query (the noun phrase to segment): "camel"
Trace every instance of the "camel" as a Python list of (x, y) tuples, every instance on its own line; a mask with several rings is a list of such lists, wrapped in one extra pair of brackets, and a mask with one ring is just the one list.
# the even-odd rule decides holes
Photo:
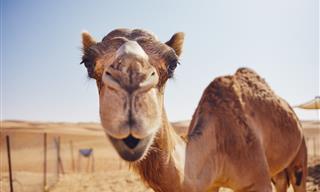
[[(285, 101), (276, 95), (262, 78), (253, 70), (245, 68), (238, 69), (234, 75), (222, 76), (213, 80), (204, 91), (199, 103), (192, 118), (186, 138), (180, 137), (173, 129), (168, 120), (164, 106), (164, 91), (167, 80), (173, 77), (175, 70), (179, 63), (179, 57), (182, 52), (184, 33), (175, 33), (170, 40), (164, 43), (160, 42), (157, 37), (150, 32), (138, 29), (116, 29), (105, 36), (101, 42), (96, 42), (87, 31), (82, 34), (83, 52), (82, 62), (87, 69), (88, 76), (96, 80), (99, 96), (99, 103), (101, 124), (107, 136), (122, 159), (126, 160), (135, 172), (139, 174), (143, 182), (157, 192), (184, 192), (218, 191), (220, 187), (227, 187), (237, 191), (259, 191), (263, 192), (272, 191), (271, 178), (279, 190), (286, 190), (288, 181), (296, 186), (295, 191), (305, 191), (305, 183), (306, 171), (305, 166), (306, 152), (300, 122), (291, 108)], [(288, 179), (287, 175), (294, 176)]]
[(298, 153), (295, 158), (287, 168), (272, 178), (272, 182), (274, 183), (275, 187), (278, 192), (282, 192), (287, 191), (287, 189), (290, 185), (291, 184), (294, 190), (299, 192), (302, 191), (306, 191), (306, 187), (307, 169), (308, 171), (307, 162), (307, 150), (305, 140), (303, 139), (301, 146)]

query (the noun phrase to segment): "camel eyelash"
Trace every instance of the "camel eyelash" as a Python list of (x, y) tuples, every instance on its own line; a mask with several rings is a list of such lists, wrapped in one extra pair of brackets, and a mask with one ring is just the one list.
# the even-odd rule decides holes
[(175, 59), (175, 60), (169, 62), (167, 67), (168, 73), (169, 78), (173, 77), (174, 71), (176, 68), (179, 63), (180, 65), (180, 62), (179, 61)]

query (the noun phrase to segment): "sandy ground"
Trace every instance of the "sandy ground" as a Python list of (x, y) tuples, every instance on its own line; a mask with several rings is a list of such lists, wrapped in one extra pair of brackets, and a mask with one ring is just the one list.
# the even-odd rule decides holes
[[(5, 139), (6, 135), (10, 136), (11, 155), (13, 171), (13, 183), (15, 191), (32, 192), (42, 191), (45, 187), (46, 191), (55, 192), (74, 191), (83, 192), (110, 191), (114, 192), (133, 191), (153, 191), (145, 186), (136, 175), (130, 171), (127, 164), (120, 159), (111, 145), (106, 138), (102, 129), (99, 124), (93, 123), (46, 123), (32, 122), (10, 121), (1, 122), (0, 137), (0, 191), (9, 191), (9, 180), (7, 154)], [(308, 191), (320, 191), (320, 122), (308, 121), (310, 122), (303, 122), (304, 132), (307, 139), (308, 151), (310, 156), (309, 161)], [(44, 185), (44, 132), (47, 133), (47, 171), (46, 188)], [(78, 150), (85, 148), (90, 148), (94, 149), (93, 158), (85, 158), (79, 155)], [(188, 121), (174, 123), (176, 131), (183, 135)], [(62, 166), (58, 167), (57, 143), (60, 139), (60, 150)], [(220, 191), (229, 191), (225, 189)]]
[(77, 192), (90, 191), (94, 192), (95, 191), (101, 191), (120, 192), (124, 191), (131, 192), (152, 192), (153, 190), (149, 188), (149, 189), (142, 184), (137, 176), (133, 174), (128, 170), (117, 170), (119, 171), (107, 172), (103, 172), (91, 174), (75, 174), (65, 175), (58, 184), (53, 187), (50, 191), (53, 192), (57, 192), (72, 191)]

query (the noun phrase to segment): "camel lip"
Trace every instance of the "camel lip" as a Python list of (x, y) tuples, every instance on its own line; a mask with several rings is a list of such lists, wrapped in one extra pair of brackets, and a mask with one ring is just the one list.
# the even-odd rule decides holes
[(121, 140), (123, 140), (123, 141), (127, 146), (128, 147), (131, 149), (133, 149), (139, 144), (140, 140), (141, 139), (136, 138), (130, 134), (129, 136)]
[(144, 138), (140, 139), (136, 138), (130, 134), (130, 135), (125, 138), (120, 139), (116, 138), (113, 137), (107, 134), (110, 140), (120, 157), (126, 161), (133, 162), (140, 160), (145, 154), (150, 144), (153, 137), (154, 136), (150, 135)]

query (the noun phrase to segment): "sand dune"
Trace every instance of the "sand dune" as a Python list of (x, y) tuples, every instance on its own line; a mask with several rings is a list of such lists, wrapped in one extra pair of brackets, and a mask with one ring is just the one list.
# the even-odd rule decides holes
[[(110, 191), (114, 192), (131, 191), (153, 191), (145, 187), (139, 178), (130, 171), (127, 164), (121, 160), (105, 136), (102, 127), (97, 123), (58, 123), (36, 122), (14, 121), (2, 121), (0, 132), (0, 147), (1, 151), (0, 166), (0, 191), (9, 191), (7, 154), (5, 140), (6, 135), (10, 135), (11, 150), (15, 191), (32, 192), (43, 191), (44, 187), (43, 185), (44, 181), (43, 173), (44, 151), (43, 145), (44, 141), (44, 133), (47, 133), (47, 183), (46, 190), (53, 192), (74, 191), (84, 192), (87, 191)], [(320, 191), (320, 132), (320, 122), (312, 121), (302, 122), (304, 129), (304, 133), (307, 138), (308, 148), (310, 156), (310, 175), (308, 185), (308, 191)], [(83, 148), (92, 148), (94, 151), (94, 160), (79, 156), (78, 150)], [(182, 135), (185, 135), (189, 121), (173, 123), (177, 132)], [(60, 138), (61, 157), (64, 174), (58, 166), (56, 141)], [(221, 191), (229, 191), (225, 189)]]

